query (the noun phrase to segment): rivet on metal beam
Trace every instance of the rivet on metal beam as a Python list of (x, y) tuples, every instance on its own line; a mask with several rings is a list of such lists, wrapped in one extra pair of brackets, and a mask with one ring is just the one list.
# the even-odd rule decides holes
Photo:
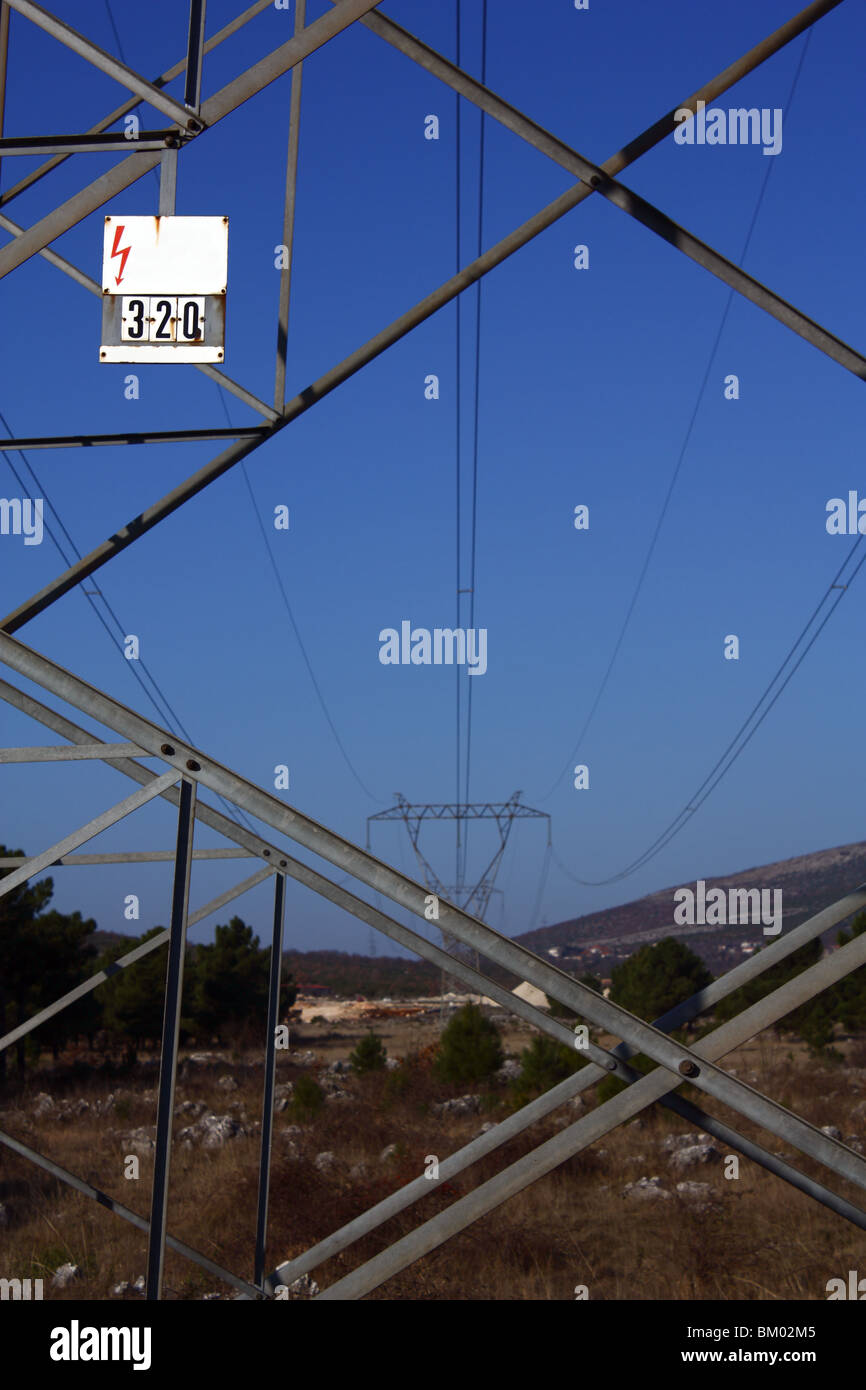
[(692, 1078), (697, 1077), (700, 1073), (700, 1068), (693, 1062), (685, 1058), (679, 1065), (678, 1071), (683, 1075)]
[(197, 771), (201, 770), (201, 764), (194, 759), (188, 759), (186, 762), (186, 769), (193, 771)]
[(167, 756), (174, 756), (175, 750), (173, 746), (167, 743), (165, 743), (160, 746), (160, 752)]

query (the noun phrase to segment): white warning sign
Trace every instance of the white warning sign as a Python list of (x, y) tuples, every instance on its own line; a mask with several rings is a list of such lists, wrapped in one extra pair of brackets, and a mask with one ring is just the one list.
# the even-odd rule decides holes
[(224, 360), (228, 237), (228, 217), (114, 216), (105, 218), (103, 252), (103, 313), (100, 358), (101, 362), (219, 362)]

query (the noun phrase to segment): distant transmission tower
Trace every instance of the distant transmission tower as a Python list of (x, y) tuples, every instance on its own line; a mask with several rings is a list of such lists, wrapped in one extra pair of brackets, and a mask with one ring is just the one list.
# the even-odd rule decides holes
[[(406, 827), (421, 870), (422, 878), (430, 893), (470, 913), (482, 921), (486, 921), (490, 898), (495, 890), (495, 882), (515, 819), (545, 819), (548, 823), (548, 843), (550, 843), (550, 815), (520, 803), (521, 792), (517, 791), (504, 803), (411, 803), (400, 793), (395, 793), (396, 805), (367, 818), (367, 848), (370, 849), (370, 822), (402, 820)], [(445, 884), (422, 851), (420, 845), (421, 828), (425, 821), (456, 821), (458, 825), (458, 840), (465, 843), (466, 835), (462, 831), (464, 823), (477, 820), (495, 820), (499, 833), (499, 846), (473, 886), (461, 881), (455, 886)], [(462, 952), (454, 938), (442, 929), (443, 948), (450, 954), (457, 956)], [(445, 975), (443, 971), (441, 995), (445, 995)], [(476, 950), (474, 964), (478, 968), (478, 954)]]

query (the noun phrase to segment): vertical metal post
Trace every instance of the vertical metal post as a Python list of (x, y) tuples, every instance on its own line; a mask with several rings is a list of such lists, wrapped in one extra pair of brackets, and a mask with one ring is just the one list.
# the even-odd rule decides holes
[(150, 1228), (148, 1251), (146, 1296), (148, 1300), (160, 1300), (165, 1246), (167, 1201), (178, 1040), (180, 1020), (196, 796), (196, 784), (183, 779), (181, 785), (163, 1026)]
[(190, 0), (190, 15), (184, 97), (184, 105), (198, 115), (200, 105), (202, 68), (204, 42), (206, 0)]
[[(293, 67), (290, 100), (290, 115), (283, 231), (283, 244), (287, 250), (285, 267), (281, 269), (274, 406), (277, 411), (282, 412), (285, 402), (286, 358), (293, 250), (301, 91), (303, 62), (299, 62)], [(294, 27), (295, 36), (305, 25), (305, 0), (296, 0)]]
[(283, 874), (277, 874), (275, 883), (274, 916), (270, 968), (266, 1052), (261, 1138), (257, 1225), (253, 1282), (261, 1287), (264, 1278), (271, 1149), (275, 1076), (275, 1037), (278, 1019), (284, 918), (285, 880)]
[(178, 152), (176, 148), (169, 148), (162, 154), (160, 162), (159, 216), (174, 216), (176, 203), (177, 164)]
[(0, 0), (0, 137), (2, 137), (4, 128), (8, 41), (10, 12), (9, 7), (4, 0)]

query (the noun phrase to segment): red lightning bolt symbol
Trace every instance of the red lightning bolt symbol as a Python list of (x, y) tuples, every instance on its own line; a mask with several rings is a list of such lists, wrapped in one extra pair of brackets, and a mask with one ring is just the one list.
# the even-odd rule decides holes
[(119, 287), (123, 274), (126, 261), (131, 249), (129, 246), (123, 248), (119, 247), (119, 242), (124, 232), (124, 224), (116, 226), (113, 248), (111, 254), (111, 258), (121, 255), (120, 269), (119, 273), (116, 277), (116, 283)]

